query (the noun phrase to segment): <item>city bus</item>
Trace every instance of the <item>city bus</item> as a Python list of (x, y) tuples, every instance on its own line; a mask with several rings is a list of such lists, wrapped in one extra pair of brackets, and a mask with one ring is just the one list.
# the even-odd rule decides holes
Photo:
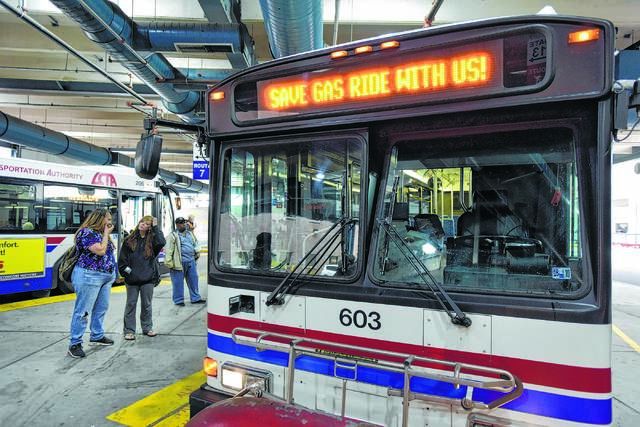
[(128, 232), (135, 228), (140, 218), (145, 215), (152, 215), (158, 218), (159, 226), (170, 231), (173, 223), (173, 212), (169, 193), (161, 189), (160, 180), (144, 180), (125, 168), (113, 166), (73, 166), (16, 158), (1, 158), (0, 163), (0, 296), (27, 292), (36, 297), (48, 296), (53, 288), (64, 294), (73, 292), (73, 285), (58, 279), (57, 269), (60, 258), (73, 243), (74, 234), (90, 212), (98, 208), (108, 208), (112, 213), (114, 228), (111, 236), (116, 244)]
[(236, 73), (209, 91), (207, 121), (212, 166), (208, 282), (206, 382), (190, 396), (191, 425), (253, 425), (256, 415), (267, 425), (317, 425), (454, 426), (545, 426), (608, 425), (612, 423), (611, 347), (610, 206), (611, 143), (620, 91), (614, 91), (614, 26), (608, 21), (581, 17), (527, 16), (445, 25), (358, 41), (274, 60)]

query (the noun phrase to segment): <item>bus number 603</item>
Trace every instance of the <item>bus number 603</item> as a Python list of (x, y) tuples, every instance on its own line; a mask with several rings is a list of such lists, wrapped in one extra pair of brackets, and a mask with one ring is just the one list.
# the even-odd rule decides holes
[(381, 328), (380, 315), (378, 312), (374, 311), (366, 313), (362, 310), (356, 310), (353, 312), (347, 308), (343, 308), (340, 312), (340, 323), (347, 327), (353, 325), (359, 328), (363, 328), (368, 327), (373, 330), (378, 330)]

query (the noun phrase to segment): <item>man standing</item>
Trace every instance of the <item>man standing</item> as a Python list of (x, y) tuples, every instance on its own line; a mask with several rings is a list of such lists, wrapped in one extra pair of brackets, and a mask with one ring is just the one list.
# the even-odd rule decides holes
[(169, 268), (173, 287), (173, 301), (175, 305), (184, 306), (184, 279), (186, 281), (190, 296), (190, 300), (192, 304), (202, 304), (207, 301), (199, 295), (198, 277), (196, 263), (200, 255), (198, 242), (194, 234), (187, 227), (187, 220), (182, 217), (178, 217), (175, 221), (177, 231), (172, 232), (167, 236), (165, 250), (165, 265)]

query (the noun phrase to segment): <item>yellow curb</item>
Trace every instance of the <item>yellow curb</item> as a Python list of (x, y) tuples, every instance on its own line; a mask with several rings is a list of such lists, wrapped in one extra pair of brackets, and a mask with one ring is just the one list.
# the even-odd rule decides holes
[(189, 376), (176, 382), (130, 405), (107, 416), (106, 419), (127, 426), (135, 427), (142, 426), (183, 426), (189, 421), (189, 411), (188, 400), (190, 393), (199, 388), (206, 380), (206, 375), (201, 370)]
[[(68, 294), (22, 301), (11, 303), (0, 304), (0, 312), (4, 312), (27, 308), (62, 302), (67, 301), (75, 300), (75, 293)], [(126, 292), (126, 286), (117, 286), (112, 288), (111, 293), (122, 293)], [(171, 283), (168, 279), (160, 281), (160, 285), (167, 285)]]

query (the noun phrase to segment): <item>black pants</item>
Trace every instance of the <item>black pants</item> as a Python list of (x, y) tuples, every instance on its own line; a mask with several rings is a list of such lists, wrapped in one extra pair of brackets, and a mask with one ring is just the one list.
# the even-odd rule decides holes
[(152, 313), (152, 300), (154, 288), (154, 283), (148, 283), (143, 285), (126, 285), (127, 295), (124, 318), (124, 333), (135, 333), (136, 329), (136, 307), (138, 299), (140, 295), (141, 304), (140, 319), (143, 333), (153, 330)]

